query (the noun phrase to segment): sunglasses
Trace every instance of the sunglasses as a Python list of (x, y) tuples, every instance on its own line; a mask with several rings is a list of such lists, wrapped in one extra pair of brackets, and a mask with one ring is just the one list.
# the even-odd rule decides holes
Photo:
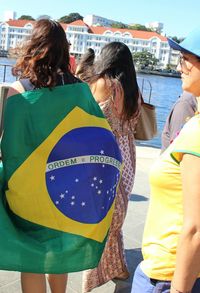
[(183, 72), (187, 74), (189, 73), (195, 64), (196, 62), (200, 62), (200, 58), (196, 57), (192, 55), (184, 56), (185, 55), (180, 55), (179, 59), (179, 63)]

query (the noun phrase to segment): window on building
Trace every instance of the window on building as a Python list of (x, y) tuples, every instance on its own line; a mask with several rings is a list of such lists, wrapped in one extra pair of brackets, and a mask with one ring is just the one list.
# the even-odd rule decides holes
[(115, 38), (116, 37), (120, 37), (122, 35), (119, 33), (114, 33)]
[(130, 33), (127, 32), (122, 35), (126, 38), (131, 38), (132, 37)]
[(103, 34), (106, 35), (108, 36), (114, 34), (110, 31), (107, 31)]

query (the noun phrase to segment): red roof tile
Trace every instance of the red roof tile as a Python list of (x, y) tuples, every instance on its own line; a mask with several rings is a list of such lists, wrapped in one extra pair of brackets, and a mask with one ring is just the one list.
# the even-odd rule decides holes
[(61, 23), (60, 24), (65, 31), (66, 29), (68, 24), (64, 23), (59, 22)]
[(10, 20), (6, 22), (9, 26), (22, 27), (23, 27), (27, 24), (29, 23), (34, 24), (35, 22), (36, 21), (24, 20)]
[(77, 20), (75, 21), (74, 21), (68, 24), (69, 25), (75, 25), (80, 26), (84, 26), (88, 27), (87, 24), (84, 23), (83, 20)]
[(158, 37), (161, 41), (167, 41), (167, 38), (155, 32), (143, 31), (137, 30), (123, 29), (108, 27), (90, 26), (90, 29), (92, 33), (97, 34), (102, 34), (106, 32), (106, 31), (110, 31), (114, 33), (115, 32), (119, 32), (123, 34), (127, 32), (131, 34), (133, 38), (144, 39), (149, 39), (154, 37)]
[[(125, 29), (113, 28), (109, 27), (95, 26), (89, 26), (82, 21), (84, 20), (77, 20), (68, 24), (64, 23), (60, 23), (64, 30), (66, 31), (67, 27), (67, 26), (71, 25), (78, 26), (83, 26), (88, 27), (90, 33), (102, 35), (103, 34), (107, 31), (115, 32), (119, 32), (123, 34), (127, 32), (131, 34), (133, 38), (143, 39), (147, 39), (147, 40), (152, 38), (155, 37), (159, 38), (162, 41), (167, 41), (167, 38), (155, 32), (144, 31)], [(34, 24), (35, 21), (23, 20), (10, 20), (6, 22), (9, 26), (22, 27), (29, 23)]]
[[(20, 27), (24, 27), (26, 24), (31, 23), (33, 26), (35, 22), (36, 21), (25, 20), (10, 20), (5, 22), (10, 26)], [(60, 23), (64, 30), (66, 30), (67, 26), (67, 24), (65, 23)]]

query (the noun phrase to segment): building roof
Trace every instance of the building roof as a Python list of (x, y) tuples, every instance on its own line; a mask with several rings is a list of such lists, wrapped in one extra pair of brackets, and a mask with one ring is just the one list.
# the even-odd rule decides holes
[[(24, 20), (10, 20), (3, 23), (6, 23), (10, 26), (19, 27), (24, 27), (26, 24), (31, 23), (33, 26), (35, 22), (36, 21)], [(65, 23), (60, 23), (64, 30), (66, 30), (67, 26), (67, 24)]]
[(129, 33), (131, 34), (133, 38), (143, 39), (147, 39), (147, 40), (151, 38), (156, 37), (160, 39), (162, 41), (167, 41), (167, 38), (155, 32), (145, 31), (136, 30), (124, 29), (108, 27), (92, 26), (90, 26), (90, 29), (92, 33), (97, 34), (104, 34), (106, 31), (110, 31), (114, 33), (117, 32), (119, 32), (123, 34), (125, 33)]
[[(155, 32), (145, 31), (125, 29), (116, 28), (99, 26), (89, 26), (86, 24), (85, 24), (83, 20), (77, 20), (68, 24), (64, 23), (60, 23), (64, 30), (66, 31), (67, 27), (72, 25), (75, 26), (83, 26), (88, 28), (90, 33), (102, 35), (103, 34), (107, 31), (111, 31), (112, 33), (119, 32), (123, 34), (126, 33), (130, 33), (133, 38), (144, 39), (146, 39), (147, 40), (152, 38), (155, 37), (159, 38), (161, 41), (167, 41), (167, 38)], [(35, 22), (36, 21), (24, 20), (10, 20), (6, 22), (9, 26), (22, 27), (29, 23), (34, 24)]]
[(69, 24), (63, 23), (60, 22), (60, 24), (65, 31), (66, 31), (66, 29), (68, 25)]
[(25, 25), (29, 23), (34, 24), (35, 22), (36, 21), (26, 20), (10, 20), (5, 22), (10, 26), (20, 27), (24, 27)]
[(68, 24), (69, 25), (74, 25), (77, 26), (75, 25), (79, 26), (83, 26), (88, 27), (88, 25), (83, 22), (85, 21), (81, 20), (78, 20), (74, 21)]

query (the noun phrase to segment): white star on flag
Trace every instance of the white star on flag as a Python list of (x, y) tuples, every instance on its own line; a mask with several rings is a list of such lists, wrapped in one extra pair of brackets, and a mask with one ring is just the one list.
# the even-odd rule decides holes
[(75, 205), (75, 202), (72, 201), (71, 204), (72, 206)]
[(51, 175), (50, 178), (51, 181), (54, 181), (55, 180), (55, 176)]
[(104, 150), (101, 150), (100, 153), (101, 154), (103, 155), (104, 154)]
[(101, 185), (103, 182), (103, 180), (100, 179), (99, 182)]
[(71, 199), (75, 199), (75, 196), (72, 196)]
[(99, 191), (96, 193), (101, 194), (101, 190), (97, 190)]
[(59, 203), (59, 201), (56, 201), (56, 205), (60, 204)]
[(85, 206), (85, 202), (82, 202), (81, 205), (84, 206)]
[(60, 195), (61, 200), (62, 199), (66, 196), (62, 193)]
[(94, 177), (93, 180), (96, 181), (97, 179), (97, 177)]

